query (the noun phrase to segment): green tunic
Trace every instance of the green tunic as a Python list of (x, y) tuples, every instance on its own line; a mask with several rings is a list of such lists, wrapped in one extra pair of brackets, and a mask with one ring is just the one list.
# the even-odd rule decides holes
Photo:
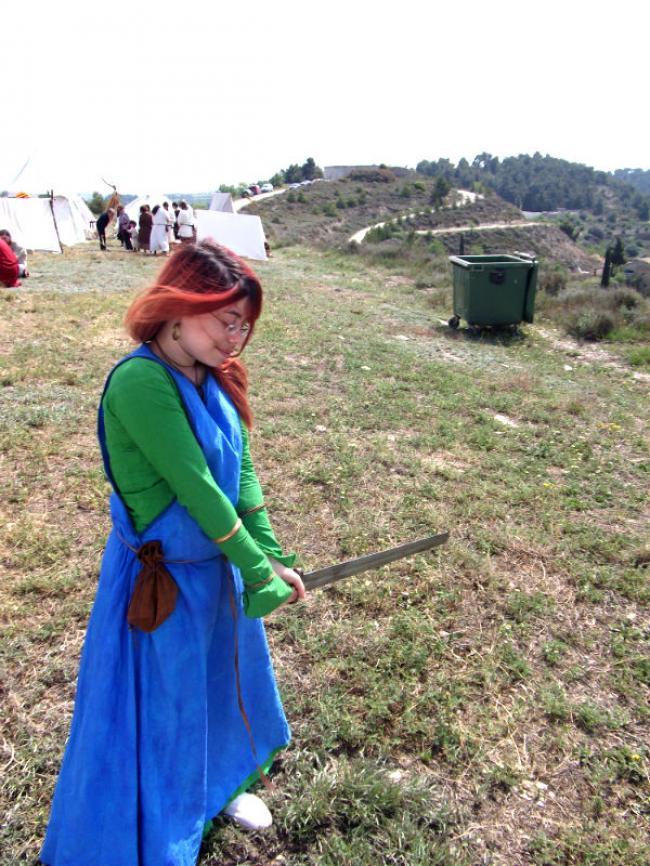
[(256, 589), (248, 589), (246, 611), (249, 616), (261, 616), (271, 611), (290, 596), (292, 589), (273, 573), (268, 555), (290, 567), (295, 561), (294, 555), (284, 555), (275, 537), (265, 509), (246, 513), (263, 503), (262, 491), (250, 456), (248, 430), (242, 422), (243, 447), (239, 499), (236, 509), (216, 483), (188, 421), (181, 398), (172, 377), (165, 368), (144, 358), (133, 358), (116, 368), (103, 400), (107, 448), (113, 477), (137, 531), (141, 532), (175, 499), (184, 506), (209, 538), (218, 539), (228, 534), (241, 516), (243, 526), (233, 537), (219, 544), (222, 551), (241, 570), (243, 582), (249, 586), (273, 580)]

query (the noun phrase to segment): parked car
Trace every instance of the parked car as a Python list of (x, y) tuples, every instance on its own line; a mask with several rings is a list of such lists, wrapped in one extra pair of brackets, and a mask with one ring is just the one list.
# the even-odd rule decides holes
[(261, 189), (259, 185), (257, 184), (251, 184), (248, 188), (251, 195), (258, 195), (261, 193)]
[(268, 183), (263, 183), (260, 188), (261, 189), (261, 193), (269, 193), (274, 191), (274, 188), (272, 184), (267, 182)]

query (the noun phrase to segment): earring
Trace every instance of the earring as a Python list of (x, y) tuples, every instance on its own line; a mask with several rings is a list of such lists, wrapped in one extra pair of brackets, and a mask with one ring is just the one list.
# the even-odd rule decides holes
[(180, 337), (180, 324), (176, 322), (173, 326), (171, 334), (172, 338), (174, 341), (178, 341)]

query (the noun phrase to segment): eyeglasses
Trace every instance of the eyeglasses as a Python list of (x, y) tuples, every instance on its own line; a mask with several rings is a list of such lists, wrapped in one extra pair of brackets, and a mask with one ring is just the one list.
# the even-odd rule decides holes
[(240, 325), (233, 323), (224, 322), (220, 317), (213, 313), (211, 314), (221, 326), (222, 326), (228, 335), (241, 334), (244, 338), (250, 333), (251, 327), (250, 323), (245, 322)]

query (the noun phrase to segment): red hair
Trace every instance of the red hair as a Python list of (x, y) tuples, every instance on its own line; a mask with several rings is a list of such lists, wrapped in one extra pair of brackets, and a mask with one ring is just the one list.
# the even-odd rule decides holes
[[(209, 239), (205, 239), (195, 244), (184, 244), (169, 259), (160, 273), (156, 283), (144, 290), (129, 307), (125, 319), (125, 325), (132, 338), (139, 342), (150, 342), (167, 321), (214, 311), (245, 298), (250, 304), (250, 330), (242, 346), (242, 351), (253, 332), (255, 323), (262, 311), (262, 287), (257, 277), (249, 266), (231, 251)], [(221, 366), (213, 369), (214, 375), (232, 400), (247, 426), (252, 427), (252, 415), (247, 397), (247, 372), (239, 358), (230, 358)]]

